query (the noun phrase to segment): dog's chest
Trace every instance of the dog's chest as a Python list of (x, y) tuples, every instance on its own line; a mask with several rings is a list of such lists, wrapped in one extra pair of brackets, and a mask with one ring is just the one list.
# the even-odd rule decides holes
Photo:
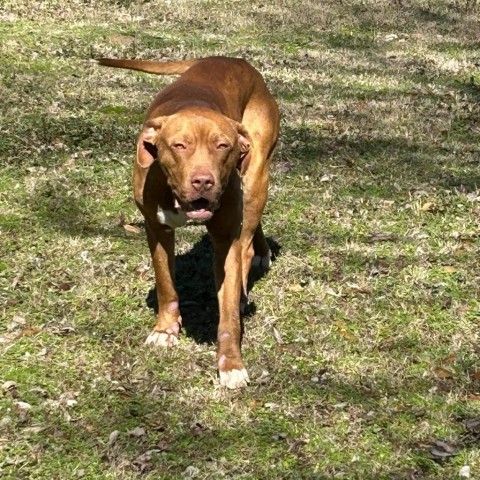
[(159, 208), (157, 214), (158, 221), (162, 224), (168, 226), (173, 229), (184, 226), (188, 219), (187, 215), (181, 210), (166, 210)]

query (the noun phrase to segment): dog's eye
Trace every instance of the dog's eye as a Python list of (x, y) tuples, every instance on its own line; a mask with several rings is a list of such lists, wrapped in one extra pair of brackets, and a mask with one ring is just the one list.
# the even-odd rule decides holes
[(230, 147), (230, 145), (226, 143), (220, 143), (217, 145), (217, 149), (222, 150), (224, 150)]
[(185, 150), (186, 148), (185, 144), (178, 142), (176, 143), (174, 143), (173, 146), (175, 149), (181, 150)]

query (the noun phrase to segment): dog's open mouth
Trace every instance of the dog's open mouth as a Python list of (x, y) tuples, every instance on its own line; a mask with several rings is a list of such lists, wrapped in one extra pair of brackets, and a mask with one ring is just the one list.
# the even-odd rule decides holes
[(175, 208), (179, 208), (184, 211), (188, 218), (195, 220), (205, 221), (210, 219), (213, 215), (213, 209), (210, 201), (204, 198), (200, 198), (196, 200), (190, 202), (187, 206), (183, 207), (175, 197)]

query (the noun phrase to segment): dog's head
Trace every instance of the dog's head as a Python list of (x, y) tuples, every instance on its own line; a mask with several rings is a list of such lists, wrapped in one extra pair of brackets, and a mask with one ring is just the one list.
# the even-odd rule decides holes
[(225, 188), (234, 169), (238, 168), (243, 175), (247, 167), (251, 145), (248, 133), (242, 125), (216, 112), (200, 109), (181, 111), (169, 116), (157, 117), (147, 121), (139, 138), (137, 148), (137, 162), (143, 168), (148, 168), (157, 158), (166, 176), (168, 183), (172, 189), (175, 200), (175, 207), (183, 209), (189, 218), (203, 221), (211, 218), (215, 209), (219, 206), (220, 197)]

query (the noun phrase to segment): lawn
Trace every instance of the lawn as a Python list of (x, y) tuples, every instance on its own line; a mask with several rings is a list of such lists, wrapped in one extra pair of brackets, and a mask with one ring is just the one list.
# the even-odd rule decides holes
[[(4, 0), (0, 8), (0, 366), (0, 477), (7, 480), (134, 479), (272, 479), (447, 480), (480, 477), (480, 49), (478, 45), (479, 4), (472, 0), (253, 0), (249, 2), (219, 0), (133, 1)], [(211, 275), (211, 247), (203, 227), (190, 226), (177, 230), (177, 281), (185, 327), (179, 345), (165, 353), (142, 345), (155, 321), (151, 299), (154, 280), (141, 217), (132, 200), (131, 167), (144, 112), (158, 89), (171, 82), (170, 78), (98, 67), (89, 60), (96, 57), (178, 59), (212, 55), (242, 56), (262, 72), (282, 111), (281, 140), (272, 166), (270, 192), (263, 227), (277, 252), (269, 273), (254, 282), (244, 323), (243, 355), (252, 381), (248, 388), (230, 392), (219, 387), (215, 363), (215, 333), (218, 311)]]

